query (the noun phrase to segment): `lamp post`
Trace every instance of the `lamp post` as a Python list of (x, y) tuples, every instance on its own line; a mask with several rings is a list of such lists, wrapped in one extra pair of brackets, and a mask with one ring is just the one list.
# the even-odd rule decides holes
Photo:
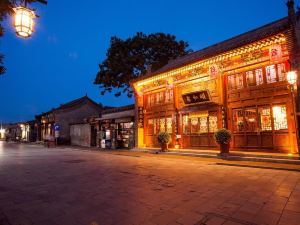
[[(297, 75), (296, 71), (289, 71), (287, 74), (286, 79), (287, 77), (287, 81), (289, 84), (288, 86), (291, 92), (292, 98), (293, 115), (294, 115), (295, 126), (296, 132), (297, 146), (299, 146), (299, 136), (298, 125), (298, 121), (296, 108), (295, 99), (295, 93), (296, 89), (295, 86), (297, 82)], [(298, 154), (300, 154), (299, 149), (299, 147), (298, 148)]]

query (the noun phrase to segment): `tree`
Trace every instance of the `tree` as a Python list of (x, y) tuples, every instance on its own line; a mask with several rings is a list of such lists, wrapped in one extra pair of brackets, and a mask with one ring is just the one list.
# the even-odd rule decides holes
[(118, 90), (115, 96), (119, 96), (123, 93), (126, 93), (128, 97), (132, 97), (133, 92), (130, 87), (129, 81), (145, 74), (151, 66), (151, 71), (156, 71), (168, 63), (168, 61), (187, 54), (192, 51), (187, 49), (189, 45), (187, 42), (182, 41), (176, 41), (176, 37), (173, 35), (161, 33), (156, 33), (148, 35), (139, 32), (134, 37), (123, 40), (117, 37), (111, 37), (110, 46), (106, 54), (106, 58), (99, 66), (99, 71), (96, 76), (94, 83), (102, 89), (101, 94), (102, 96), (107, 92), (111, 92), (116, 89)]
[[(31, 3), (38, 2), (43, 4), (47, 4), (47, 0), (18, 0), (20, 1), (14, 0), (0, 0), (0, 36), (1, 38), (4, 34), (4, 29), (2, 25), (3, 20), (4, 20), (7, 15), (13, 15), (13, 8), (17, 6), (18, 4), (21, 5), (25, 3), (25, 2), (30, 4)], [(3, 63), (4, 55), (0, 53), (0, 75), (5, 73), (5, 69), (3, 65)]]

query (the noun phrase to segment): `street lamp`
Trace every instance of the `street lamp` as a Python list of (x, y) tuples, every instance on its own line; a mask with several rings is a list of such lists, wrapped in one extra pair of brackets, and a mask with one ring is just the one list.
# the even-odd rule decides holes
[(26, 7), (26, 0), (25, 3), (25, 7), (20, 6), (15, 8), (14, 9), (15, 13), (14, 22), (14, 26), (16, 30), (16, 34), (21, 37), (26, 38), (30, 37), (34, 30), (34, 20), (36, 17), (34, 11)]

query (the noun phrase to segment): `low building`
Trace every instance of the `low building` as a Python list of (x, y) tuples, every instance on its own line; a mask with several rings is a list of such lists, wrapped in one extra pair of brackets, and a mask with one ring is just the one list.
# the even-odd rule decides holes
[(41, 115), (36, 116), (38, 139), (40, 141), (46, 140), (49, 136), (54, 137), (55, 135), (55, 129), (59, 130), (59, 134), (58, 143), (69, 144), (71, 140), (70, 133), (70, 128), (71, 124), (83, 123), (86, 118), (94, 116), (94, 117), (98, 117), (102, 109), (102, 106), (98, 104), (86, 96), (80, 98), (67, 103), (63, 104), (59, 107), (51, 110), (45, 113), (39, 114)]
[(37, 133), (36, 124), (34, 120), (31, 121), (23, 122), (18, 123), (19, 126), (21, 131), (20, 132), (20, 141), (33, 142), (35, 142), (37, 138)]
[(210, 149), (218, 148), (212, 136), (216, 130), (223, 127), (230, 129), (233, 136), (230, 146), (232, 150), (244, 150), (248, 151), (259, 150), (294, 153), (298, 152), (299, 140), (298, 120), (297, 116), (300, 115), (299, 102), (299, 96), (300, 80), (293, 79), (295, 72), (300, 76), (300, 12), (294, 12), (294, 1), (290, 0), (288, 4), (289, 16), (227, 40), (171, 61), (158, 71), (151, 72), (131, 82), (132, 87), (135, 92), (136, 108), (136, 146), (141, 147), (158, 147), (157, 136), (160, 131), (168, 132), (173, 137), (169, 147), (180, 144), (181, 148)]
[(128, 105), (126, 106), (113, 108), (102, 111), (101, 116), (98, 120), (99, 120), (100, 124), (100, 131), (98, 137), (98, 145), (103, 149), (118, 149), (129, 148), (129, 149), (134, 147), (134, 134), (135, 114), (134, 105)]

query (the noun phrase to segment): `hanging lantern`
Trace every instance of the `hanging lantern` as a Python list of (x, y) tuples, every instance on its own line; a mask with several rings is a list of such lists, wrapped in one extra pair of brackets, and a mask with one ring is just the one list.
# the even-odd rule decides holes
[(296, 84), (297, 80), (297, 73), (294, 71), (289, 71), (287, 74), (287, 79), (288, 83), (292, 85)]
[(16, 30), (17, 35), (21, 37), (26, 38), (30, 37), (34, 30), (34, 20), (36, 17), (34, 11), (31, 10), (25, 7), (20, 7), (22, 6), (14, 8), (15, 14), (14, 22), (14, 26)]

